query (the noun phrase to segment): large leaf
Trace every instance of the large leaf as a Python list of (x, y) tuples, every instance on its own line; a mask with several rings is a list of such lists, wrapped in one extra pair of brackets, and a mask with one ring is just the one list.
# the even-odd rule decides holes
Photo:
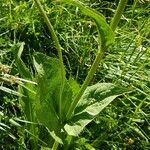
[[(55, 58), (52, 58), (40, 53), (36, 53), (34, 56), (34, 65), (36, 69), (37, 73), (36, 77), (38, 86), (37, 85), (36, 105), (35, 107), (38, 120), (50, 130), (50, 132), (55, 132), (56, 136), (59, 136), (61, 129), (62, 124), (61, 124), (65, 119), (68, 110), (72, 101), (72, 92), (70, 87), (66, 80), (64, 88), (61, 99), (62, 103), (61, 108), (61, 115), (59, 111), (60, 103), (59, 105), (60, 99), (61, 81), (62, 79), (61, 74), (61, 70), (59, 60)], [(57, 139), (59, 139), (54, 138), (59, 142)]]
[(96, 84), (88, 87), (83, 95), (79, 104), (75, 111), (75, 115), (72, 118), (69, 123), (67, 123), (64, 127), (66, 131), (69, 135), (76, 136), (82, 131), (84, 127), (94, 119), (103, 109), (107, 106), (117, 97), (127, 91), (126, 89), (118, 87), (110, 83), (98, 83)]
[(59, 91), (61, 76), (59, 66), (59, 64), (57, 60), (53, 58), (50, 58), (45, 55), (38, 53), (37, 52), (34, 56), (34, 65), (37, 72), (36, 78), (37, 76), (37, 81), (38, 87), (37, 85), (36, 104), (35, 109), (37, 116), (38, 121), (47, 127), (51, 132), (56, 130), (61, 127), (59, 127), (58, 105), (59, 97), (60, 89)]

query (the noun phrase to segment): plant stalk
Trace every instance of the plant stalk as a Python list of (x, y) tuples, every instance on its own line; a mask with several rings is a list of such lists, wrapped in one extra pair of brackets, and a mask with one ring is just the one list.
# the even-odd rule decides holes
[(34, 0), (37, 5), (37, 6), (40, 11), (40, 12), (42, 15), (45, 21), (45, 23), (46, 23), (51, 35), (56, 47), (58, 54), (58, 56), (61, 68), (62, 80), (60, 92), (59, 105), (59, 113), (60, 119), (61, 121), (61, 116), (62, 112), (61, 114), (62, 102), (62, 95), (64, 87), (65, 81), (65, 68), (63, 63), (63, 59), (61, 47), (57, 36), (51, 23), (46, 14), (46, 13), (43, 8), (40, 2), (40, 0)]
[(110, 27), (111, 27), (114, 32), (116, 28), (117, 27), (119, 22), (121, 18), (121, 16), (124, 10), (127, 3), (127, 0), (120, 0), (120, 2), (119, 3), (116, 11), (113, 18), (112, 19), (111, 24), (110, 22)]
[[(67, 120), (71, 118), (72, 114), (78, 103), (81, 97), (85, 91), (87, 87), (92, 79), (95, 73), (97, 68), (98, 68), (99, 64), (103, 57), (105, 50), (107, 50), (107, 46), (101, 47), (101, 45), (103, 45), (102, 43), (100, 46), (101, 48), (102, 50), (99, 50), (96, 57), (86, 78), (82, 86), (81, 87), (81, 88), (77, 95), (74, 99), (72, 104), (71, 105), (70, 109), (68, 110), (67, 117), (66, 115)], [(111, 22), (110, 27), (111, 27), (114, 32), (120, 20), (122, 14), (126, 5), (127, 1), (128, 0), (120, 0), (120, 1), (115, 14)]]
[(76, 97), (75, 97), (71, 106), (70, 109), (69, 109), (66, 117), (68, 118), (66, 119), (70, 119), (75, 108), (84, 92), (92, 79), (95, 73), (97, 68), (98, 68), (100, 61), (101, 61), (105, 51), (107, 48), (102, 49), (104, 50), (99, 50), (95, 59), (91, 67), (90, 71), (89, 71), (87, 76), (82, 86), (81, 87), (80, 91), (79, 92)]

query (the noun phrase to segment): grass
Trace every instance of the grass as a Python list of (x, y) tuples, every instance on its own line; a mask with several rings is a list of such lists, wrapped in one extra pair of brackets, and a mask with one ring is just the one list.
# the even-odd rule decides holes
[[(115, 33), (116, 35), (115, 44), (109, 48), (105, 54), (104, 58), (97, 71), (91, 83), (92, 84), (99, 82), (110, 82), (134, 88), (133, 92), (120, 97), (102, 112), (96, 119), (92, 121), (73, 143), (75, 148), (82, 149), (137, 149), (142, 150), (149, 149), (150, 131), (150, 114), (149, 110), (150, 106), (150, 86), (149, 77), (150, 79), (149, 64), (150, 60), (149, 43), (150, 33), (149, 29), (150, 21), (148, 16), (150, 5), (148, 1), (137, 1), (136, 6), (129, 4), (128, 5), (125, 12), (123, 15)], [(0, 44), (1, 50), (0, 55), (1, 63), (11, 67), (10, 75), (18, 75), (18, 71), (14, 59), (14, 52), (17, 48), (17, 43), (23, 41), (25, 42), (25, 51), (23, 54), (23, 59), (32, 71), (31, 59), (34, 51), (39, 51), (47, 54), (48, 55), (56, 57), (55, 47), (51, 39), (46, 26), (40, 17), (34, 5), (32, 5), (32, 1), (24, 1), (22, 2), (12, 1), (11, 5), (9, 1), (6, 2), (0, 2), (2, 13), (0, 16)], [(67, 78), (73, 77), (80, 83), (82, 84), (94, 59), (98, 46), (96, 26), (91, 22), (90, 18), (83, 16), (77, 7), (75, 10), (72, 6), (65, 7), (47, 2), (42, 2), (46, 7), (47, 14), (52, 22), (57, 35), (63, 48), (63, 56), (67, 74)], [(1, 138), (3, 142), (0, 145), (2, 149), (4, 149), (6, 139), (11, 145), (6, 148), (8, 149), (23, 149), (30, 148), (29, 138), (33, 136), (28, 133), (24, 134), (24, 129), (20, 129), (16, 126), (11, 124), (8, 120), (15, 117), (24, 119), (24, 115), (21, 107), (18, 103), (17, 97), (1, 92), (1, 97), (3, 97), (0, 101), (1, 105), (0, 110), (6, 117), (1, 117), (0, 121), (6, 125), (7, 132), (2, 131)], [(86, 4), (102, 12), (106, 17), (109, 23), (116, 7), (116, 3), (104, 1), (103, 2), (91, 1), (86, 1)], [(1, 81), (1, 84), (15, 90), (17, 89), (17, 85), (13, 85)], [(17, 138), (8, 138), (13, 135)]]

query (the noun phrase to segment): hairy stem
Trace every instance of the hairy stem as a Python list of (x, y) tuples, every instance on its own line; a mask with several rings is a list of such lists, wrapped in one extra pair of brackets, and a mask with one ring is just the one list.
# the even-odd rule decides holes
[(45, 23), (46, 23), (51, 35), (56, 47), (57, 51), (58, 51), (58, 55), (60, 63), (61, 68), (62, 80), (60, 92), (59, 105), (59, 112), (60, 118), (61, 120), (61, 115), (62, 99), (62, 93), (64, 88), (65, 80), (65, 68), (63, 63), (63, 59), (61, 47), (57, 36), (51, 23), (46, 14), (46, 13), (43, 8), (39, 0), (33, 0), (36, 2), (37, 6), (40, 11), (40, 12), (42, 15), (45, 21)]
[(114, 32), (121, 18), (121, 16), (125, 8), (127, 1), (128, 0), (120, 0), (120, 2), (119, 3), (116, 11), (113, 18), (112, 19), (111, 24), (110, 22), (110, 26)]

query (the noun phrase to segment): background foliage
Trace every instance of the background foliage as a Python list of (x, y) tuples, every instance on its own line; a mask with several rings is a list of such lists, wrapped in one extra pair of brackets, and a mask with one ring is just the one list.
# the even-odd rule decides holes
[[(75, 139), (74, 147), (77, 149), (128, 149), (146, 150), (150, 149), (149, 141), (150, 137), (150, 73), (150, 32), (149, 28), (150, 24), (150, 20), (149, 16), (150, 12), (150, 5), (149, 1), (143, 0), (136, 0), (134, 1), (129, 1), (124, 14), (122, 16), (121, 21), (115, 33), (116, 35), (115, 43), (105, 54), (105, 56), (97, 71), (91, 84), (99, 82), (110, 82), (134, 88), (134, 91), (119, 98), (108, 107), (94, 120), (89, 124), (79, 137)], [(31, 62), (32, 58), (32, 54), (36, 51), (42, 52), (50, 56), (56, 57), (55, 48), (48, 30), (32, 0), (24, 0), (20, 1), (16, 0), (0, 0), (0, 62), (10, 67), (8, 73), (15, 76), (19, 76), (14, 59), (15, 54), (19, 47), (17, 43), (25, 42), (25, 49), (23, 53), (23, 60), (32, 72), (32, 67)], [(83, 82), (94, 59), (97, 48), (97, 33), (95, 29), (96, 28), (89, 18), (82, 15), (78, 8), (74, 8), (70, 6), (64, 7), (56, 4), (55, 1), (42, 0), (42, 3), (46, 8), (47, 13), (51, 21), (60, 40), (63, 51), (64, 62), (66, 66), (67, 73), (67, 77), (74, 77), (79, 83)], [(24, 119), (24, 114), (17, 98), (17, 97), (0, 92), (0, 140), (0, 149), (30, 149), (29, 137), (33, 136), (25, 131), (24, 123), (19, 123), (23, 126), (21, 127), (14, 120), (15, 118)], [(97, 10), (106, 16), (108, 24), (113, 15), (117, 5), (118, 1), (111, 1), (81, 0), (87, 5)], [(16, 90), (18, 86), (13, 81), (5, 82), (2, 80), (0, 83), (4, 86)], [(1, 78), (2, 76), (3, 71), (1, 69)]]

